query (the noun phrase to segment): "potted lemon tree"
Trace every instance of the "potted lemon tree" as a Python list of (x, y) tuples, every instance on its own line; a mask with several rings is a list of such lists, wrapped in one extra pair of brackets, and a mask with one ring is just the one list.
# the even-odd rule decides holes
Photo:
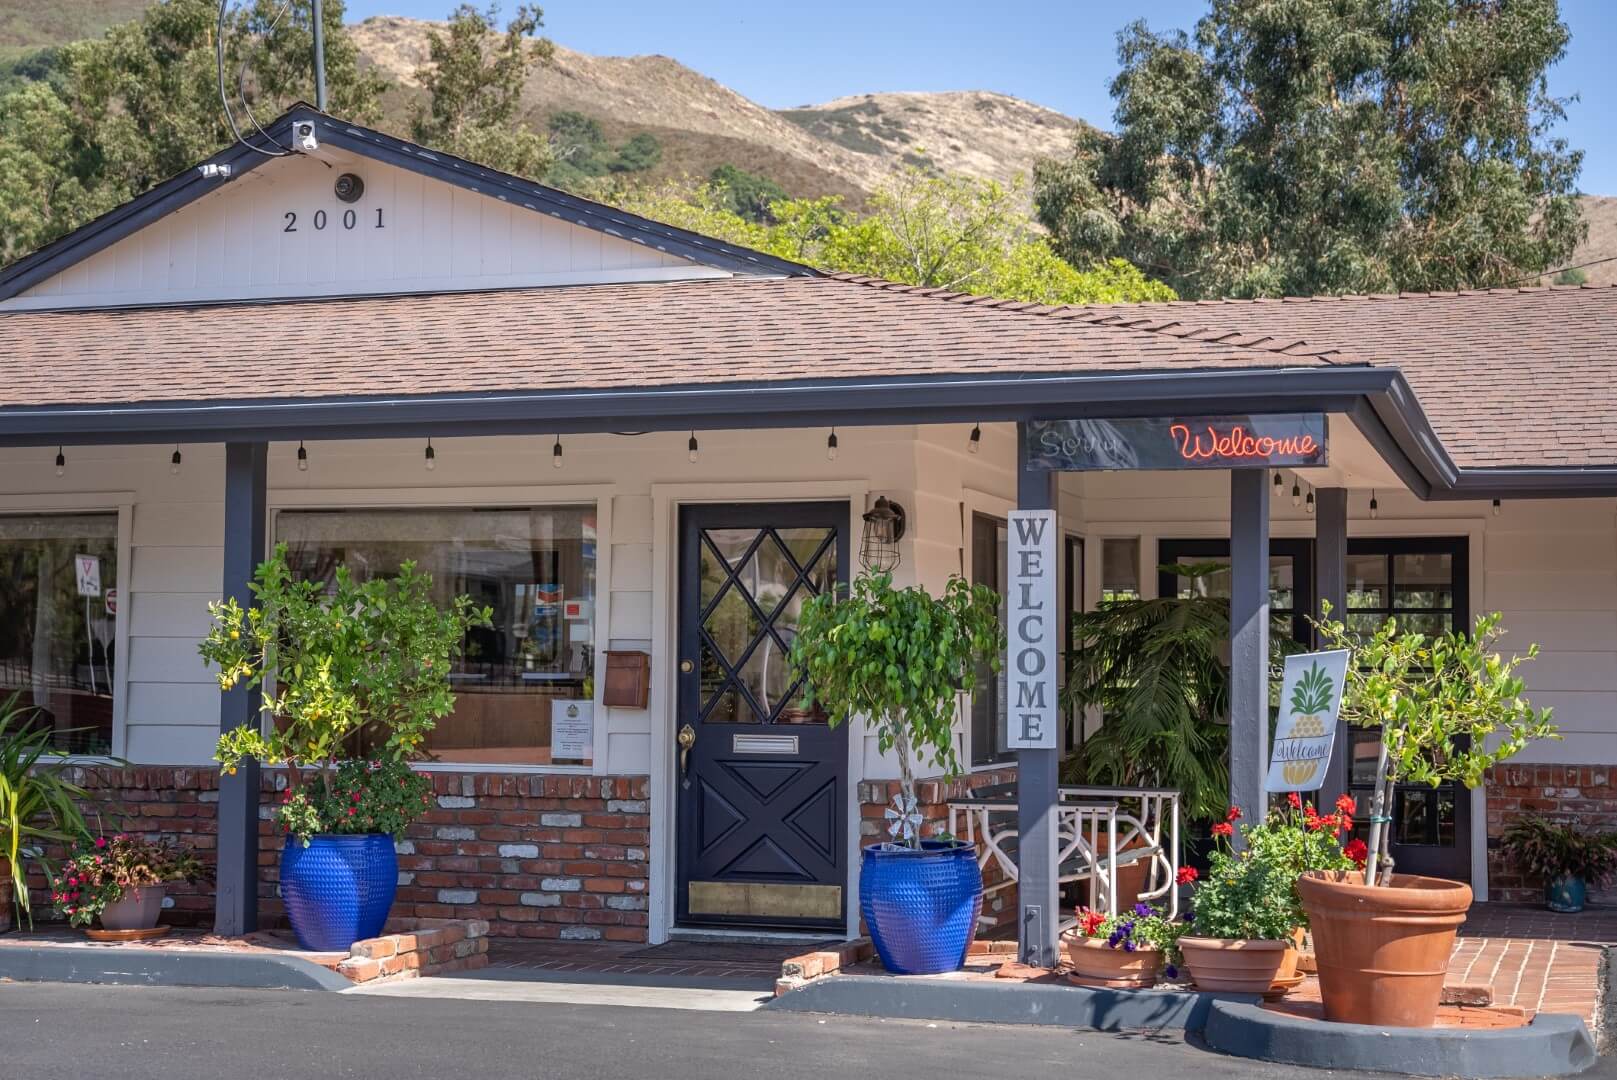
[(959, 771), (952, 731), (960, 694), (974, 690), (979, 661), (998, 671), (1002, 642), (996, 593), (953, 576), (939, 598), (918, 586), (895, 590), (887, 573), (858, 578), (846, 592), (824, 592), (804, 605), (792, 651), (793, 667), (806, 675), (808, 703), (821, 706), (833, 726), (861, 716), (875, 730), (881, 751), (894, 753), (900, 770), (900, 792), (888, 814), (890, 839), (864, 847), (860, 881), (861, 911), (878, 955), (890, 972), (916, 974), (956, 970), (963, 964), (982, 904), (982, 881), (973, 846), (958, 838), (923, 839), (915, 789), (915, 770), (918, 760), (951, 777)]
[(274, 816), (287, 833), (280, 863), (281, 892), (293, 930), (305, 948), (331, 952), (382, 932), (398, 881), (394, 840), (429, 803), (430, 781), (409, 767), (436, 721), (453, 711), (449, 667), (471, 626), (488, 625), (492, 613), (459, 596), (446, 611), (432, 602), (432, 578), (405, 561), (397, 575), (357, 582), (340, 566), (331, 585), (294, 578), (282, 544), (257, 571), (252, 589), (256, 603), (245, 609), (233, 599), (210, 604), (213, 625), (199, 650), (217, 668), (220, 687), (264, 685), (265, 723), (240, 727), (219, 737), (215, 758), (229, 772), (247, 758), (287, 769), (288, 783)]
[(1489, 768), (1521, 751), (1530, 741), (1556, 737), (1549, 710), (1530, 706), (1517, 665), (1537, 655), (1536, 644), (1522, 657), (1502, 655), (1496, 647), (1503, 632), (1499, 613), (1479, 616), (1471, 633), (1450, 631), (1432, 636), (1405, 632), (1390, 618), (1365, 639), (1332, 620), (1315, 621), (1323, 647), (1351, 649), (1341, 709), (1342, 718), (1358, 726), (1380, 728), (1381, 737), (1364, 870), (1310, 870), (1297, 883), (1313, 936), (1323, 1005), (1327, 1019), (1387, 1026), (1429, 1027), (1435, 1020), (1448, 958), (1473, 896), (1467, 883), (1393, 872), (1388, 856), (1391, 793), (1397, 784), (1458, 782), (1471, 789), (1481, 785)]

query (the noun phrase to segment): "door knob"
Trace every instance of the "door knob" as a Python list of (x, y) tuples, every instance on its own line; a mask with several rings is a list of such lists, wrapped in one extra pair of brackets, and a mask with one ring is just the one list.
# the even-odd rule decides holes
[(679, 668), (682, 673), (690, 673), (693, 669), (693, 662), (687, 659), (680, 661)]
[(680, 747), (680, 774), (688, 784), (688, 761), (691, 749), (696, 740), (696, 733), (691, 724), (687, 723), (677, 733), (677, 742)]

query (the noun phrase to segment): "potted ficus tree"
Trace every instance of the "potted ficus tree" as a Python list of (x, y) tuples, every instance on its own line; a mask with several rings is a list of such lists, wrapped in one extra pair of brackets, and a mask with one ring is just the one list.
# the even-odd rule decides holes
[(792, 651), (793, 666), (806, 675), (810, 703), (821, 706), (833, 726), (862, 716), (876, 732), (880, 749), (897, 756), (901, 789), (889, 814), (891, 839), (864, 847), (860, 881), (861, 911), (879, 956), (890, 972), (917, 974), (957, 970), (964, 961), (982, 904), (982, 881), (973, 846), (955, 838), (923, 839), (915, 789), (917, 760), (951, 776), (959, 772), (952, 730), (960, 694), (973, 691), (980, 661), (998, 671), (1002, 642), (996, 593), (953, 576), (938, 598), (918, 586), (895, 590), (887, 573), (859, 577), (845, 593), (823, 593), (804, 605)]
[(1547, 709), (1534, 709), (1525, 698), (1517, 665), (1537, 655), (1536, 644), (1522, 657), (1500, 655), (1495, 646), (1503, 633), (1499, 613), (1477, 617), (1472, 633), (1450, 631), (1432, 636), (1402, 632), (1390, 618), (1366, 638), (1349, 632), (1342, 623), (1330, 620), (1315, 621), (1323, 647), (1352, 650), (1341, 707), (1342, 718), (1358, 726), (1380, 728), (1381, 736), (1364, 871), (1310, 871), (1297, 882), (1313, 935), (1323, 1004), (1327, 1019), (1387, 1026), (1428, 1027), (1434, 1022), (1453, 939), (1473, 899), (1469, 885), (1437, 878), (1393, 873), (1388, 853), (1391, 794), (1397, 784), (1458, 782), (1471, 789), (1482, 783), (1487, 769), (1521, 751), (1532, 740), (1557, 737)]
[(209, 604), (214, 624), (199, 651), (218, 668), (220, 688), (263, 685), (266, 725), (245, 725), (220, 736), (215, 756), (227, 772), (248, 758), (287, 769), (288, 784), (274, 815), (287, 834), (280, 864), (281, 893), (293, 929), (303, 947), (330, 952), (382, 932), (398, 881), (394, 841), (429, 802), (430, 780), (409, 768), (430, 729), (454, 708), (449, 676), (451, 659), (462, 650), (467, 629), (490, 623), (491, 613), (462, 595), (444, 610), (432, 601), (432, 578), (405, 561), (397, 576), (355, 581), (346, 567), (339, 567), (331, 584), (296, 579), (282, 545), (257, 570), (252, 588), (256, 604), (245, 609), (233, 599)]

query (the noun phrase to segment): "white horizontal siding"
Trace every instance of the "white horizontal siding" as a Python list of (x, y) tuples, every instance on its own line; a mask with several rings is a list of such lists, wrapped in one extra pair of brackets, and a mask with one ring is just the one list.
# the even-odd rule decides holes
[[(637, 243), (568, 222), (520, 202), (483, 195), (389, 165), (331, 149), (318, 160), (299, 155), (270, 162), (221, 184), (207, 195), (0, 304), (4, 308), (126, 305), (144, 303), (491, 288), (607, 281), (656, 280), (727, 275)], [(333, 194), (334, 178), (347, 170), (362, 176), (366, 187), (359, 203), (343, 204)]]

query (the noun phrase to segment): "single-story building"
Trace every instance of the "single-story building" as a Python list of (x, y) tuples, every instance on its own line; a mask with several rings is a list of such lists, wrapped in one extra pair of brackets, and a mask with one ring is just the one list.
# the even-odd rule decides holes
[[(828, 729), (800, 709), (785, 654), (802, 600), (858, 572), (865, 514), (881, 499), (903, 517), (895, 580), (939, 587), (954, 573), (1005, 588), (1006, 517), (1015, 507), (1055, 509), (1063, 608), (1180, 588), (1159, 565), (1233, 557), (1235, 796), (1261, 793), (1268, 698), (1260, 664), (1269, 631), (1308, 636), (1303, 617), (1325, 597), (1360, 621), (1394, 614), (1432, 630), (1502, 610), (1514, 644), (1544, 649), (1526, 672), (1534, 704), (1553, 706), (1564, 738), (1532, 747), (1480, 790), (1400, 790), (1393, 824), (1398, 865), (1470, 880), (1480, 898), (1521, 897), (1523, 882), (1487, 854), (1503, 817), (1519, 809), (1561, 810), (1595, 826), (1617, 822), (1617, 289), (1528, 289), (1428, 295), (1052, 308), (821, 273), (495, 172), (299, 106), (257, 135), (0, 271), (0, 682), (50, 710), (68, 752), (131, 762), (102, 774), (136, 826), (219, 846), (218, 924), (237, 931), (274, 905), (276, 845), (257, 802), (279, 777), (219, 778), (210, 761), (217, 734), (255, 715), (246, 694), (223, 695), (197, 653), (210, 599), (238, 595), (269, 545), (284, 543), (304, 574), (386, 572), (415, 558), (446, 597), (465, 591), (496, 612), (454, 673), (458, 706), (429, 739), (438, 803), (401, 844), (399, 914), (488, 917), (497, 934), (662, 941), (678, 929), (855, 931), (858, 844), (876, 833), (897, 772), (864, 730)], [(998, 686), (963, 707), (958, 736), (967, 787), (1015, 775)], [(1364, 790), (1374, 766), (1374, 734), (1346, 736), (1334, 786)], [(1020, 752), (1023, 791), (1052, 783), (1058, 749)], [(1296, 441), (1231, 433), (1314, 431), (1315, 452), (1277, 469)], [(1103, 456), (1093, 471), (1052, 471), (1078, 450)], [(928, 815), (940, 818), (943, 785), (924, 785)], [(608, 666), (644, 694), (606, 691)]]

